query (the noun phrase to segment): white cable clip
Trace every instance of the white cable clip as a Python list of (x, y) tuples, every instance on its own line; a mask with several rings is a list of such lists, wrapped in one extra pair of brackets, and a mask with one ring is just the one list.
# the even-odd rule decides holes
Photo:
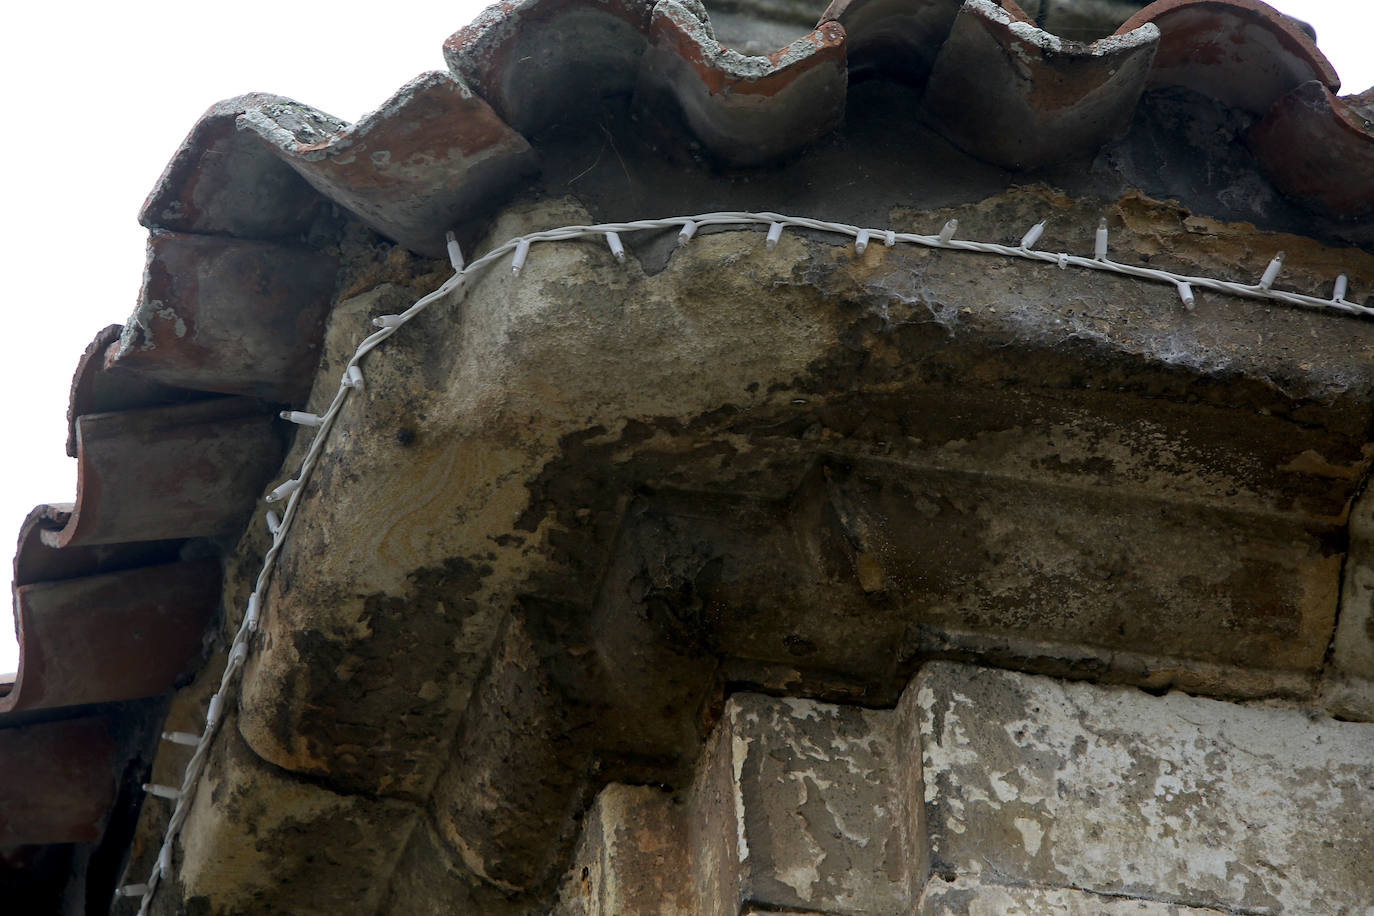
[(693, 220), (688, 220), (683, 223), (681, 230), (679, 231), (676, 244), (680, 246), (685, 244), (693, 238), (698, 228), (697, 224)]
[(522, 238), (517, 241), (515, 250), (513, 254), (511, 263), (513, 275), (518, 277), (523, 269), (529, 252), (530, 244), (529, 239)]
[(249, 632), (253, 632), (256, 628), (258, 623), (260, 611), (260, 604), (257, 593), (253, 592), (249, 597), (244, 617), (244, 625)]
[(867, 249), (871, 235), (869, 229), (862, 229), (858, 231), (855, 242), (855, 247), (857, 254), (862, 255)]
[(275, 537), (281, 529), (281, 518), (275, 511), (269, 509), (265, 514), (265, 522), (270, 534)]
[(887, 247), (894, 247), (896, 243), (896, 233), (892, 230), (886, 230), (884, 234), (884, 245)]
[(391, 314), (372, 318), (372, 324), (378, 328), (392, 328), (401, 326), (404, 322), (401, 315)]
[(184, 746), (197, 746), (200, 740), (200, 736), (187, 732), (174, 731), (172, 732), (163, 732), (161, 736), (164, 741)]
[(1042, 220), (1030, 228), (1022, 238), (1019, 247), (1022, 249), (1028, 249), (1040, 239), (1043, 233), (1047, 220)]
[(945, 223), (938, 236), (938, 240), (940, 244), (946, 244), (952, 240), (958, 228), (958, 222), (957, 218), (953, 218)]
[(179, 799), (182, 793), (179, 789), (169, 786), (150, 783), (146, 783), (142, 785), (143, 791), (151, 795), (169, 800), (175, 801)]
[(1094, 259), (1101, 261), (1106, 259), (1108, 248), (1108, 229), (1106, 217), (1101, 217), (1095, 234), (1094, 253)]
[(1067, 270), (1069, 255), (1066, 253), (1059, 253), (1057, 259), (1057, 266), (1062, 270)]
[(626, 254), (622, 241), (617, 233), (613, 231), (609, 231), (605, 233), (605, 239), (614, 258), (619, 262), (624, 262)]
[(1271, 261), (1265, 270), (1257, 286), (1262, 289), (1269, 289), (1277, 278), (1282, 266), (1285, 255), (1284, 251), (1280, 251)]
[(446, 232), (445, 239), (448, 256), (452, 267), (455, 273), (459, 273), (463, 271), (465, 264), (464, 258), (454, 232), (450, 230)]
[(279, 485), (265, 497), (265, 501), (270, 503), (282, 501), (288, 499), (291, 495), (300, 485), (300, 480), (297, 478), (291, 478)]
[(1347, 276), (1344, 274), (1339, 274), (1335, 281), (1332, 296), (1332, 300), (1338, 302), (1344, 301), (1348, 286)]
[(1179, 281), (1177, 285), (1177, 290), (1180, 298), (1185, 308), (1191, 311), (1195, 305), (1195, 299), (1193, 291), (1190, 284), (1185, 281)]
[(141, 897), (146, 896), (149, 892), (149, 886), (145, 883), (140, 883), (119, 887), (116, 892), (118, 896), (125, 897)]
[(781, 237), (784, 226), (782, 222), (773, 222), (770, 225), (766, 238), (766, 247), (770, 250), (775, 249)]
[(345, 371), (343, 382), (344, 386), (356, 390), (361, 391), (365, 388), (363, 375), (359, 366), (355, 364), (350, 364)]
[(323, 419), (319, 416), (313, 413), (291, 410), (285, 410), (280, 412), (279, 416), (283, 419), (300, 426), (313, 427), (318, 427), (322, 425)]

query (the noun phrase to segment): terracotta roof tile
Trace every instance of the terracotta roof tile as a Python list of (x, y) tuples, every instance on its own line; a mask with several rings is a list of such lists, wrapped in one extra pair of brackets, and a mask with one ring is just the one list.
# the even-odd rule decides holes
[(413, 249), (435, 257), (443, 254), (443, 232), (474, 210), (491, 204), (535, 167), (528, 142), (497, 117), (489, 104), (447, 73), (436, 71), (418, 76), (372, 114), (351, 126), (334, 129), (332, 120), (307, 107), (281, 99), (244, 111), (239, 125), (256, 134), (315, 189), (359, 216), (367, 225)]
[(199, 659), (204, 633), (219, 605), (220, 576), (218, 560), (204, 559), (20, 586), (15, 590), (19, 627), (25, 649), (16, 681), (8, 695), (0, 698), (0, 726), (5, 725), (5, 714), (146, 697), (167, 689)]
[(650, 46), (643, 59), (641, 92), (664, 96), (678, 105), (696, 138), (720, 160), (739, 165), (765, 162), (791, 152), (835, 129), (843, 120), (847, 80), (844, 28), (829, 21), (767, 57), (747, 56), (721, 46), (700, 11), (676, 0), (663, 0), (655, 6), (649, 33)]
[(925, 111), (943, 135), (979, 158), (1011, 168), (1033, 168), (1092, 152), (1125, 130), (1146, 83), (1160, 33), (1151, 22), (1087, 45), (1064, 41), (1011, 14), (988, 0), (970, 0), (961, 10), (936, 59), (925, 95)]
[(1160, 29), (1161, 37), (1150, 77), (1150, 86), (1178, 85), (1257, 115), (1262, 115), (1277, 99), (1306, 81), (1317, 79), (1335, 91), (1340, 85), (1335, 71), (1310, 38), (1296, 23), (1258, 0), (1158, 0), (1126, 21), (1116, 34), (1122, 34), (1150, 22)]
[(61, 530), (41, 531), (42, 542), (53, 549), (111, 543), (230, 534), (238, 531), (253, 507), (258, 491), (280, 459), (280, 444), (272, 429), (272, 418), (261, 403), (251, 399), (225, 398), (180, 405), (82, 416), (77, 420), (78, 470), (77, 500), (70, 518)]
[(154, 232), (148, 242), (148, 256), (138, 303), (117, 345), (106, 349), (105, 365), (162, 385), (288, 401), (298, 400), (307, 395), (315, 367), (307, 356), (317, 348), (334, 285), (337, 260), (332, 255), (304, 246), (212, 236)]
[(1338, 97), (1322, 82), (1314, 80), (1302, 84), (1278, 100), (1249, 132), (1245, 140), (1273, 182), (1284, 193), (1340, 218), (1353, 220), (1369, 216), (1374, 210), (1374, 127), (1349, 101)]

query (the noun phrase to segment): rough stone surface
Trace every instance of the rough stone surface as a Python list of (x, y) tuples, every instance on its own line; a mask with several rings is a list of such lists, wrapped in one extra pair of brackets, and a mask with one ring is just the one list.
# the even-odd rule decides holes
[[(191, 911), (207, 914), (256, 913), (304, 914), (376, 911), (385, 888), (375, 881), (376, 873), (388, 874), (400, 855), (418, 815), (413, 805), (333, 792), (263, 762), (238, 737), (236, 717), (229, 716), (222, 725), (183, 833), (176, 874), (177, 892), (158, 895), (159, 912), (178, 912), (176, 900), (184, 900)], [(302, 842), (301, 831), (309, 824), (309, 842)]]
[(563, 880), (552, 916), (616, 916), (623, 913), (639, 916), (696, 916), (684, 807), (658, 788), (612, 784), (603, 789), (584, 819), (582, 831), (569, 868)]
[[(366, 388), (339, 415), (264, 604), (263, 632), (245, 673), (242, 734), (263, 759), (341, 790), (433, 803), (434, 828), (454, 862), (507, 894), (551, 895), (573, 846), (576, 819), (606, 780), (684, 785), (728, 681), (890, 705), (922, 658), (990, 658), (1005, 666), (1231, 696), (1312, 696), (1334, 626), (1348, 502), (1365, 470), (1374, 325), (1205, 295), (1188, 314), (1169, 288), (962, 253), (873, 246), (861, 257), (841, 241), (789, 231), (771, 252), (756, 231), (704, 233), (663, 260), (646, 245), (622, 265), (596, 240), (536, 245), (518, 279), (503, 260), (455, 300), (437, 304), (365, 360)], [(1190, 270), (1260, 272), (1273, 249), (1290, 246), (1291, 288), (1317, 290), (1337, 262), (1374, 277), (1374, 259), (1192, 215), (1133, 195), (1109, 205), (1030, 188), (942, 214), (890, 213), (898, 228), (957, 214), (971, 236), (1002, 241), (1051, 210), (1046, 247), (1083, 248), (1098, 212), (1110, 215), (1115, 256)], [(371, 316), (399, 312), (444, 273), (439, 264), (349, 252), (348, 297), (333, 312), (310, 410), (323, 410)], [(493, 226), (488, 245), (534, 229), (589, 221), (572, 200), (522, 203)]]
[(1142, 896), (1163, 902), (1267, 913), (1364, 913), (1374, 890), (1374, 725), (1308, 719), (1289, 710), (1252, 708), (1175, 694), (1153, 699), (1133, 690), (1100, 687), (942, 663), (926, 667), (913, 685), (922, 714), (921, 740), (934, 873), (985, 876), (995, 882), (1073, 887), (1114, 895)]
[(741, 907), (790, 908), (849, 914), (885, 914), (904, 910), (909, 894), (909, 860), (899, 819), (902, 808), (897, 795), (896, 750), (886, 728), (887, 714), (790, 698), (780, 700), (749, 694), (732, 696), (718, 730), (706, 750), (691, 797), (691, 835), (697, 855), (695, 878), (701, 914), (735, 916)]

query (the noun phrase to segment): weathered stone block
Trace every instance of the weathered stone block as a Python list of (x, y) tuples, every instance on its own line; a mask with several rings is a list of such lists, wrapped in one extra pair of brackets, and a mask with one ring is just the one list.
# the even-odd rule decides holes
[(984, 883), (975, 878), (961, 876), (950, 880), (931, 878), (917, 908), (917, 916), (1215, 916), (1221, 916), (1222, 910), (1199, 908), (1137, 898), (1112, 897), (1072, 888), (1057, 888), (1010, 886)]
[(377, 876), (389, 874), (403, 849), (418, 815), (414, 806), (405, 803), (340, 793), (299, 779), (257, 758), (239, 736), (236, 717), (229, 717), (221, 727), (182, 836), (182, 855), (176, 875), (182, 886), (179, 893), (162, 895), (159, 900), (185, 900), (192, 912), (211, 914), (243, 913), (330, 914), (345, 912), (375, 912), (387, 886)]
[(612, 784), (603, 789), (584, 820), (582, 834), (563, 882), (552, 916), (617, 916), (624, 913), (639, 916), (695, 916), (686, 854), (684, 809), (656, 788)]
[(455, 860), (429, 823), (422, 820), (411, 832), (410, 839), (391, 875), (385, 901), (377, 912), (381, 916), (452, 916), (456, 914), (479, 914), (486, 916), (543, 916), (545, 910), (529, 900), (501, 890), (479, 879)]
[(926, 666), (910, 688), (920, 709), (925, 796), (934, 873), (995, 877), (998, 882), (1053, 886), (1250, 912), (1364, 913), (1374, 890), (1374, 725), (1309, 719), (1297, 711), (1247, 707), (1181, 695), (1153, 697), (1132, 689), (1097, 687), (1008, 672), (938, 663)]
[(899, 824), (900, 804), (893, 775), (898, 760), (885, 713), (790, 698), (780, 700), (745, 693), (731, 698), (703, 759), (692, 793), (691, 838), (698, 859), (695, 863), (699, 913), (732, 916), (755, 907), (770, 910), (791, 908), (840, 914), (893, 914), (909, 908), (909, 856)]

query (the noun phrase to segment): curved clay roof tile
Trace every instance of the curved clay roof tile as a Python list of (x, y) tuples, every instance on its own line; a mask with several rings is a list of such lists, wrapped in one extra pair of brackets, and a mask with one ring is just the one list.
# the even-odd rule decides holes
[(638, 84), (639, 60), (645, 49), (654, 3), (650, 0), (508, 0), (486, 8), (471, 24), (447, 38), (442, 50), (450, 70), (487, 101), (504, 120), (522, 134), (536, 133), (571, 113), (598, 107), (603, 96), (629, 96)]
[(1161, 36), (1150, 76), (1150, 86), (1178, 85), (1257, 115), (1263, 115), (1277, 99), (1308, 80), (1318, 80), (1334, 91), (1339, 89), (1339, 77), (1308, 35), (1293, 21), (1259, 0), (1158, 0), (1128, 19), (1117, 31), (1118, 36), (1150, 22), (1158, 26)]
[(289, 100), (271, 94), (253, 93), (218, 102), (201, 116), (170, 161), (139, 212), (140, 223), (150, 229), (165, 229), (189, 233), (222, 234), (243, 238), (278, 238), (297, 234), (309, 227), (320, 202), (318, 196), (291, 170), (252, 136), (242, 134), (237, 127), (238, 117), (246, 111)]
[(435, 257), (442, 256), (444, 232), (508, 190), (535, 167), (528, 143), (495, 114), (490, 106), (447, 72), (433, 70), (412, 80), (378, 109), (352, 126), (323, 130), (327, 116), (301, 104), (282, 99), (243, 111), (238, 123), (257, 136), (322, 195), (355, 213), (364, 223), (413, 250)]
[(1128, 32), (1086, 45), (1060, 40), (987, 0), (971, 0), (965, 3), (937, 57), (923, 103), (936, 128), (957, 145), (981, 159), (1012, 168), (1034, 168), (1074, 156), (1090, 154), (1127, 128), (1149, 75), (1160, 30), (1148, 22)]
[(1247, 135), (1247, 143), (1276, 187), (1287, 195), (1343, 219), (1365, 218), (1374, 212), (1374, 125), (1348, 102), (1338, 97), (1324, 84), (1315, 80), (1304, 83), (1277, 101)]
[(662, 0), (655, 6), (650, 33), (651, 44), (643, 59), (643, 88), (646, 100), (666, 96), (676, 103), (698, 140), (718, 158), (733, 164), (755, 164), (785, 155), (837, 128), (843, 120), (847, 82), (844, 28), (829, 21), (769, 56), (750, 56), (722, 47), (699, 12), (676, 0)]

